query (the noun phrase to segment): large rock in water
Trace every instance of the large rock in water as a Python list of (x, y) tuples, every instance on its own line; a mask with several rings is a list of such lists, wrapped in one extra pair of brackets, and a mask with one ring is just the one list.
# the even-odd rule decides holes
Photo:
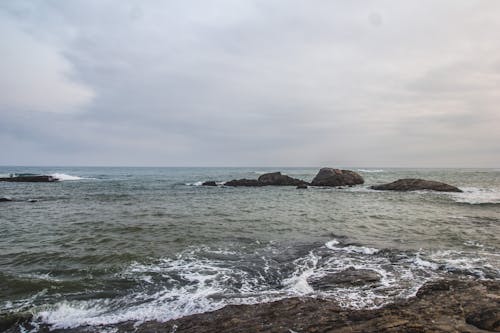
[(436, 181), (432, 181), (419, 179), (400, 179), (391, 183), (381, 185), (371, 186), (372, 189), (377, 190), (407, 191), (424, 190), (429, 190), (445, 192), (463, 192), (458, 188), (448, 184)]
[(271, 173), (267, 173), (260, 176), (257, 180), (253, 179), (245, 179), (233, 180), (229, 181), (224, 184), (226, 186), (246, 186), (253, 187), (273, 185), (274, 186), (293, 186), (308, 185), (308, 183), (302, 180), (293, 178), (286, 175), (282, 175), (281, 172), (275, 172)]
[(340, 186), (363, 184), (364, 180), (361, 175), (355, 172), (348, 170), (344, 170), (329, 168), (322, 168), (315, 177), (311, 183), (311, 185), (316, 186), (331, 186), (333, 187)]
[(268, 173), (261, 175), (258, 179), (258, 181), (267, 185), (284, 186), (294, 186), (307, 185), (308, 183), (302, 180), (294, 178), (291, 177), (286, 175), (282, 175), (281, 172), (276, 172), (272, 173)]
[(231, 186), (236, 187), (240, 186), (253, 187), (264, 186), (264, 184), (255, 179), (235, 179), (230, 181), (229, 181), (224, 184), (226, 186)]

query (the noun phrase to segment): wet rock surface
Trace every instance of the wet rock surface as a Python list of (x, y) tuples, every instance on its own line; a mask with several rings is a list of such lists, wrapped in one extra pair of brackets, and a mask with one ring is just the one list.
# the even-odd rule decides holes
[(217, 183), (214, 181), (207, 181), (203, 183), (202, 186), (217, 186)]
[(381, 185), (371, 186), (371, 189), (378, 190), (406, 191), (427, 190), (439, 191), (444, 192), (463, 192), (458, 188), (448, 184), (436, 181), (425, 180), (421, 179), (410, 179), (400, 179), (394, 182), (386, 184)]
[(312, 280), (308, 280), (308, 283), (316, 290), (327, 290), (339, 287), (340, 286), (356, 286), (372, 284), (376, 283), (380, 281), (381, 277), (378, 273), (372, 270), (364, 269), (355, 269), (352, 267), (347, 269), (340, 272), (330, 274), (320, 278)]
[[(131, 321), (116, 325), (90, 327), (84, 327), (52, 331), (69, 333), (84, 332), (100, 332), (104, 331), (149, 333), (156, 332), (197, 333), (274, 332), (278, 333), (303, 332), (325, 333), (330, 332), (491, 332), (500, 331), (500, 281), (442, 280), (425, 284), (414, 298), (385, 306), (379, 309), (360, 310), (341, 308), (335, 301), (309, 298), (291, 298), (269, 303), (250, 305), (235, 305), (227, 306), (217, 311), (189, 316), (163, 323), (152, 321), (136, 326)], [(19, 332), (19, 327), (8, 329), (8, 332)], [(46, 332), (48, 327), (40, 327), (38, 332)]]
[(5, 197), (0, 197), (0, 202), (9, 202), (13, 201), (12, 199)]
[(329, 168), (322, 168), (311, 182), (311, 185), (316, 186), (325, 186), (332, 187), (354, 185), (363, 184), (364, 180), (361, 175), (353, 171), (348, 170), (344, 170)]

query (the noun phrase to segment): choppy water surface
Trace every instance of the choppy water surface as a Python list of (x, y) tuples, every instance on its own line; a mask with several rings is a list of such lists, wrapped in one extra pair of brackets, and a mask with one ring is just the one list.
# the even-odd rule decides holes
[[(0, 173), (33, 173), (56, 174), (64, 180), (57, 183), (0, 183), (0, 196), (10, 197), (16, 201), (0, 203), (0, 311), (30, 310), (42, 321), (60, 327), (121, 322), (125, 320), (169, 319), (219, 308), (227, 304), (252, 303), (300, 295), (336, 298), (342, 305), (353, 307), (375, 307), (398, 298), (411, 296), (425, 281), (445, 276), (500, 279), (500, 170), (356, 169), (367, 181), (364, 185), (346, 189), (313, 188), (298, 190), (293, 187), (236, 188), (198, 186), (205, 180), (225, 181), (235, 178), (257, 178), (261, 173), (280, 170), (293, 177), (311, 180), (319, 169), (193, 168), (41, 168), (1, 167)], [(344, 270), (349, 267), (373, 269), (383, 277), (376, 287), (340, 287), (325, 291), (314, 290), (307, 280)], [(462, 188), (464, 193), (454, 194), (423, 192), (401, 193), (371, 191), (368, 186), (407, 177), (415, 177), (443, 181)]]

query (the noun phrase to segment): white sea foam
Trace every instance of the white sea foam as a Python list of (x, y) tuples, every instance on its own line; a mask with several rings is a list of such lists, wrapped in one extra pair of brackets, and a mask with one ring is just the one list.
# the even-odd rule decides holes
[(317, 267), (319, 257), (312, 252), (310, 252), (305, 258), (301, 258), (295, 261), (294, 264), (297, 268), (290, 277), (284, 279), (282, 283), (288, 290), (295, 294), (304, 295), (312, 293), (314, 291), (308, 282), (307, 279), (313, 275)]
[(496, 204), (500, 203), (500, 189), (491, 189), (471, 187), (460, 188), (463, 190), (463, 193), (454, 193), (450, 194), (453, 199), (457, 202), (461, 203), (476, 204)]
[(382, 169), (357, 169), (357, 171), (367, 173), (380, 173), (385, 171)]
[(63, 173), (54, 173), (49, 176), (51, 176), (59, 180), (60, 181), (69, 181), (80, 180), (85, 179), (85, 178), (77, 176), (65, 174)]
[(350, 253), (357, 253), (361, 254), (370, 255), (378, 253), (380, 251), (377, 249), (368, 247), (351, 245), (345, 246), (335, 246), (340, 244), (339, 240), (334, 239), (326, 243), (325, 244), (326, 247), (332, 250), (336, 251), (340, 251)]
[[(193, 314), (216, 310), (230, 304), (250, 304), (272, 301), (294, 296), (305, 296), (333, 298), (343, 306), (354, 308), (374, 308), (382, 306), (396, 298), (406, 298), (414, 295), (420, 286), (429, 280), (457, 269), (469, 270), (473, 273), (481, 267), (495, 269), (479, 259), (475, 261), (462, 253), (447, 251), (427, 253), (422, 252), (403, 254), (397, 262), (385, 255), (380, 255), (378, 249), (351, 245), (343, 247), (339, 240), (333, 239), (326, 244), (293, 261), (291, 272), (283, 266), (284, 272), (267, 256), (255, 256), (263, 261), (257, 264), (261, 269), (228, 264), (228, 260), (212, 258), (210, 254), (243, 255), (233, 250), (222, 249), (209, 251), (206, 247), (186, 250), (174, 258), (164, 258), (151, 263), (133, 263), (116, 277), (136, 280), (139, 286), (127, 295), (116, 299), (69, 301), (64, 301), (33, 311), (40, 321), (53, 325), (52, 328), (69, 328), (85, 325), (106, 325), (126, 321), (169, 320)], [(343, 285), (327, 290), (314, 290), (309, 281), (344, 271), (348, 268), (372, 270), (380, 275), (380, 282), (367, 286), (349, 286)], [(199, 253), (208, 254), (209, 259)], [(275, 283), (278, 276), (279, 288)]]
[(203, 183), (203, 181), (198, 181), (196, 182), (190, 182), (184, 184), (187, 186), (201, 186)]

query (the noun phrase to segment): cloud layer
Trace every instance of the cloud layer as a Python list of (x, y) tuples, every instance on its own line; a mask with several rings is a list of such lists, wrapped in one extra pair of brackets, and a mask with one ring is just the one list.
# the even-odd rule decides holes
[(0, 70), (7, 75), (0, 76), (0, 139), (5, 144), (0, 164), (61, 165), (86, 165), (309, 166), (473, 166), (496, 167), (500, 165), (500, 89), (499, 3), (495, 1), (422, 1), (395, 3), (391, 1), (237, 1), (152, 1), (5, 1), (0, 4)]

